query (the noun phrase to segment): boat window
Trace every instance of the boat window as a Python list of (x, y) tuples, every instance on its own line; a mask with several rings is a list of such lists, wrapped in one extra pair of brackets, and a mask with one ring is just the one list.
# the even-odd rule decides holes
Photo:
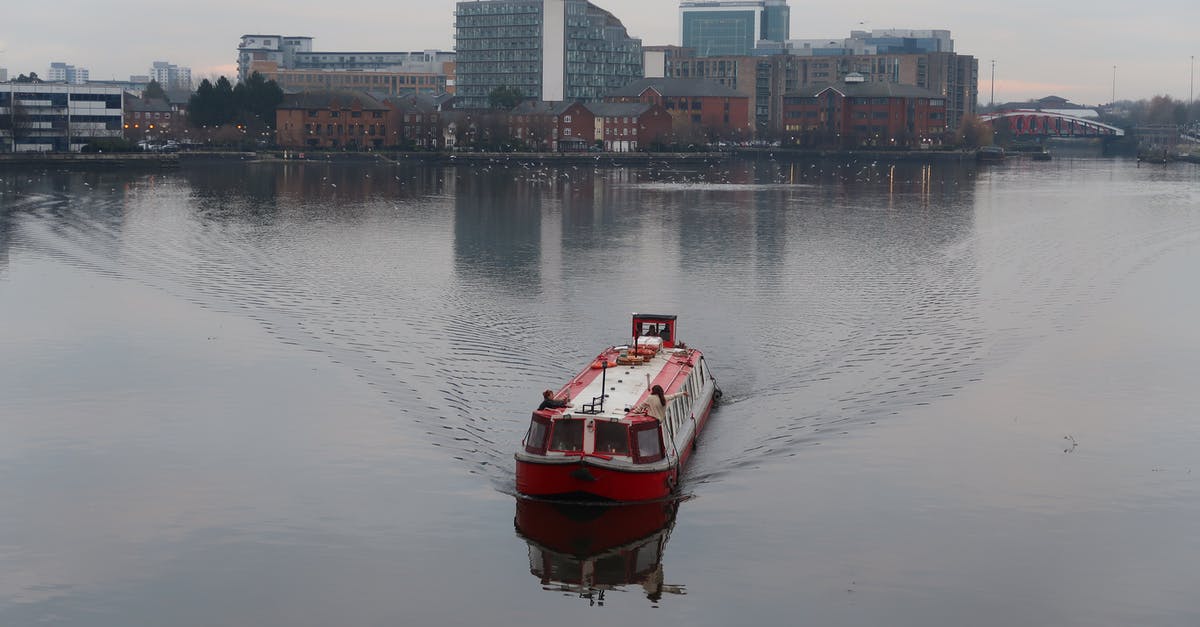
[(525, 440), (525, 446), (527, 451), (531, 453), (544, 454), (546, 450), (546, 441), (549, 430), (549, 425), (546, 421), (535, 416), (531, 422)]
[(629, 440), (626, 425), (621, 423), (597, 421), (595, 435), (594, 451), (600, 453), (629, 455)]
[(554, 422), (551, 439), (550, 449), (558, 451), (582, 451), (583, 445), (583, 419), (561, 419)]
[(659, 430), (656, 425), (649, 425), (635, 431), (635, 441), (637, 449), (634, 456), (634, 461), (640, 463), (644, 463), (656, 461), (662, 459), (663, 455), (662, 443)]

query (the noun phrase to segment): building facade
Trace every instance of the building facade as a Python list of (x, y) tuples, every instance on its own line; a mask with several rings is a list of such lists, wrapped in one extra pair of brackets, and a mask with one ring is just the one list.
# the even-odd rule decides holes
[(545, 101), (577, 100), (587, 102), (600, 101), (606, 93), (641, 77), (643, 73), (641, 41), (628, 35), (622, 23), (609, 12), (584, 0), (481, 0), (458, 2), (456, 14), (457, 94), (463, 108), (487, 108), (489, 93), (500, 87), (516, 88), (527, 98)]
[(123, 90), (117, 87), (42, 83), (6, 83), (0, 86), (0, 150), (24, 152), (78, 151), (91, 140), (121, 138), (123, 129)]
[(673, 118), (662, 106), (651, 102), (607, 102), (603, 103), (591, 103), (586, 106), (594, 118), (594, 140), (602, 142), (603, 150), (613, 152), (630, 152), (651, 150), (661, 145), (665, 145), (673, 140)]
[(836, 84), (811, 86), (786, 94), (783, 99), (784, 131), (791, 142), (807, 146), (835, 146), (843, 148), (864, 147), (910, 147), (940, 143), (947, 131), (946, 100), (928, 90), (907, 85), (863, 82), (862, 76), (852, 75), (847, 81)]
[(728, 56), (753, 54), (760, 42), (776, 42), (782, 45), (790, 36), (790, 9), (785, 0), (685, 0), (680, 3), (680, 20), (681, 46), (695, 49), (697, 56)]
[(239, 43), (237, 57), (238, 80), (243, 82), (247, 80), (253, 72), (252, 65), (257, 62), (275, 62), (278, 67), (289, 68), (294, 66), (296, 52), (311, 52), (313, 38), (306, 36), (291, 36), (248, 34), (242, 36)]
[(678, 137), (691, 141), (721, 139), (740, 141), (753, 137), (753, 125), (750, 120), (748, 96), (732, 89), (704, 79), (665, 78), (661, 79), (642, 79), (610, 93), (606, 98), (606, 102), (642, 102), (656, 104), (662, 107), (673, 119), (673, 129)]
[(572, 101), (564, 102), (525, 101), (513, 109), (508, 116), (511, 137), (531, 150), (541, 152), (575, 152), (587, 150), (594, 140), (594, 115), (584, 104)]
[(421, 94), (434, 95), (454, 92), (454, 62), (444, 63), (441, 71), (433, 72), (398, 70), (361, 71), (357, 70), (280, 69), (275, 62), (254, 62), (252, 71), (260, 73), (265, 79), (275, 81), (284, 92), (330, 90), (361, 90), (379, 94), (395, 96), (409, 94)]
[(276, 143), (282, 147), (298, 149), (311, 148), (349, 150), (382, 149), (394, 141), (389, 124), (389, 106), (364, 93), (348, 91), (325, 91), (285, 95), (283, 102), (276, 108)]
[(143, 98), (127, 94), (123, 97), (125, 113), (123, 128), (125, 138), (132, 141), (154, 143), (177, 139), (185, 123), (185, 118), (176, 111), (166, 99)]

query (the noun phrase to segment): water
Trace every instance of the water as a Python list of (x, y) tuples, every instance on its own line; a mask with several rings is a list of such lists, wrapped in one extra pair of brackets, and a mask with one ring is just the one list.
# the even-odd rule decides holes
[[(1200, 371), (1200, 296), (1193, 283), (1200, 256), (1200, 170), (1190, 165), (1139, 167), (1132, 161), (1061, 157), (1052, 163), (1012, 162), (997, 167), (819, 162), (597, 167), (266, 164), (190, 167), (171, 173), (0, 171), (0, 540), (0, 625), (538, 625), (660, 621), (668, 624), (975, 625), (1194, 625), (1200, 620), (1193, 556), (1200, 550), (1195, 373)], [(678, 313), (682, 340), (704, 349), (727, 397), (703, 434), (679, 501), (616, 509), (552, 508), (513, 497), (512, 456), (541, 390), (565, 380), (604, 346), (621, 340), (632, 310)]]

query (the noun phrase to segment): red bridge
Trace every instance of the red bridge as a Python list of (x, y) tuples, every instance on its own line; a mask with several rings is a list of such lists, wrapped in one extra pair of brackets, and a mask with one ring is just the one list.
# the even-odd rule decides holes
[(1122, 137), (1126, 133), (1122, 129), (1096, 121), (1055, 112), (1027, 109), (1018, 109), (980, 115), (980, 119), (992, 124), (995, 129), (1006, 123), (1009, 131), (1016, 136), (1092, 137)]

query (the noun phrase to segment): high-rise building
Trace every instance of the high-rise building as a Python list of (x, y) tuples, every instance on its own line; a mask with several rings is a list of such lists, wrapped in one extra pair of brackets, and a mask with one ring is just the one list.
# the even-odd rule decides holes
[(681, 46), (695, 49), (698, 56), (718, 56), (751, 55), (761, 42), (785, 42), (790, 36), (790, 9), (785, 0), (683, 0), (680, 4), (680, 20)]
[(62, 82), (70, 84), (83, 84), (89, 81), (89, 71), (85, 68), (81, 68), (61, 62), (51, 62), (46, 80), (50, 82)]
[(457, 2), (456, 14), (457, 93), (462, 108), (483, 108), (488, 106), (488, 97), (497, 87), (517, 88), (524, 96), (546, 101), (576, 100), (597, 103), (608, 92), (643, 77), (641, 40), (630, 37), (622, 23), (609, 12), (584, 0), (479, 0)]
[(242, 36), (238, 48), (238, 81), (246, 81), (252, 73), (251, 65), (255, 62), (268, 61), (278, 63), (280, 67), (289, 68), (293, 67), (296, 52), (306, 52), (312, 50), (312, 37), (246, 34)]
[(192, 84), (190, 68), (177, 66), (164, 61), (154, 61), (150, 70), (149, 78), (155, 81), (165, 89), (184, 89), (191, 90)]

